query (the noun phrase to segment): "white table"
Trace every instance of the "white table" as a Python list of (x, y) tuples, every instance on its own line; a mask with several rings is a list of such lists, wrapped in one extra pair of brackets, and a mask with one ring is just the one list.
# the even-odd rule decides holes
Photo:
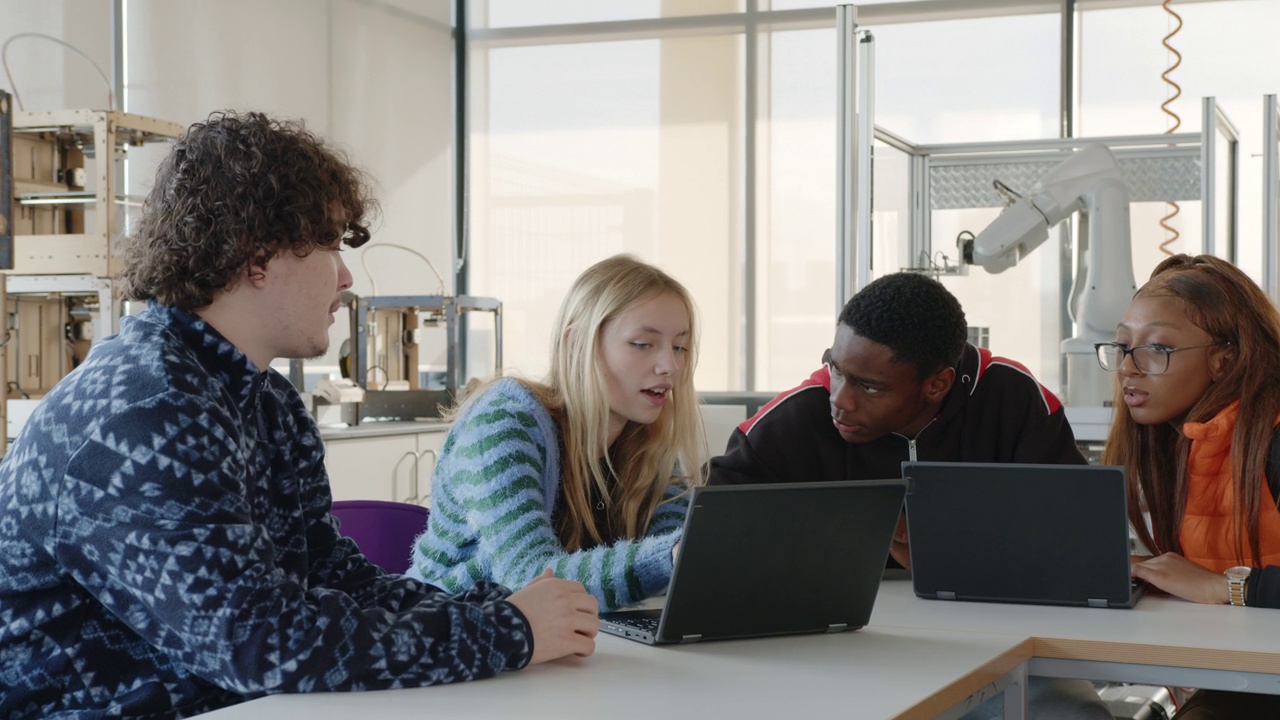
[(928, 629), (867, 627), (857, 632), (654, 647), (602, 634), (594, 656), (542, 665), (479, 682), (395, 691), (271, 696), (218, 711), (203, 717), (273, 720), (289, 717), (344, 720), (355, 718), (553, 718), (602, 717), (653, 720), (657, 718), (787, 718), (791, 717), (932, 718), (984, 687), (994, 692), (995, 683), (1030, 659), (1030, 642), (1008, 635), (957, 633)]
[(1006, 633), (1033, 640), (1033, 657), (1028, 674), (1280, 694), (1280, 611), (1266, 608), (1238, 608), (1222, 605), (1203, 605), (1149, 592), (1132, 610), (924, 600), (913, 596), (909, 579), (883, 581), (871, 623), (877, 627), (899, 626), (983, 633)]
[(481, 718), (574, 718), (578, 717), (659, 718), (765, 718), (837, 717), (914, 719), (957, 716), (1009, 686), (1008, 717), (1019, 717), (1022, 682), (1027, 674), (1280, 693), (1280, 611), (1201, 605), (1149, 594), (1132, 611), (925, 600), (914, 597), (908, 580), (885, 580), (869, 627), (853, 633), (719, 642), (682, 646), (654, 647), (601, 635), (594, 657), (544, 665), (481, 682), (429, 688), (361, 693), (272, 696), (222, 710), (206, 717), (273, 720), (300, 715), (319, 719), (456, 717)]

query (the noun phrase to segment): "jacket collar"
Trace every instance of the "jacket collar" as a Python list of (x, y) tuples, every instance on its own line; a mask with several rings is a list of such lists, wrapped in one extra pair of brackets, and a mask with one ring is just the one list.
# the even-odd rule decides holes
[(136, 319), (158, 324), (178, 338), (181, 343), (192, 351), (199, 363), (212, 379), (224, 387), (240, 408), (248, 410), (265, 380), (265, 374), (241, 350), (228, 340), (215, 328), (197, 314), (174, 307), (152, 302)]
[(1230, 452), (1232, 438), (1238, 415), (1240, 401), (1236, 400), (1221, 410), (1212, 418), (1204, 422), (1187, 422), (1183, 424), (1183, 434), (1193, 442), (1189, 460), (1192, 472), (1203, 472), (1220, 464)]
[(966, 343), (961, 358), (956, 367), (956, 376), (951, 389), (944, 400), (934, 422), (944, 423), (960, 414), (968, 398), (972, 393), (983, 370), (979, 351), (974, 345)]

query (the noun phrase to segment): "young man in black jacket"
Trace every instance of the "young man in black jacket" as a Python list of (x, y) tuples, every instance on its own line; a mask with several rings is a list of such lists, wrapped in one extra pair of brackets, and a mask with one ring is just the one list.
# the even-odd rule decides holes
[[(834, 342), (823, 358), (824, 365), (798, 387), (780, 394), (734, 431), (724, 454), (711, 460), (710, 484), (900, 478), (903, 460), (940, 461), (1085, 464), (1059, 400), (1019, 364), (968, 344), (965, 315), (957, 300), (940, 282), (920, 274), (904, 272), (879, 278), (854, 296), (841, 312)], [(892, 555), (901, 562), (906, 560), (905, 544), (896, 542)]]
[[(780, 394), (733, 432), (724, 455), (711, 459), (710, 484), (901, 478), (901, 463), (906, 460), (984, 462), (1085, 464), (1059, 400), (1020, 364), (968, 344), (966, 319), (960, 304), (941, 283), (924, 275), (904, 272), (881, 277), (853, 296), (841, 312), (834, 342), (823, 358), (823, 366), (798, 387)], [(1110, 718), (1095, 692), (1085, 681), (1045, 681), (1035, 677), (1029, 687), (1029, 705), (1035, 717)], [(904, 518), (894, 539), (890, 555), (900, 564), (910, 566)], [(1002, 717), (1003, 703), (994, 699), (965, 718)]]

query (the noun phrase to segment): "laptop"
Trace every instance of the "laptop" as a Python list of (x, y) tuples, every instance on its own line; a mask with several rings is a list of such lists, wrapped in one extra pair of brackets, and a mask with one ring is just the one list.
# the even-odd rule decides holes
[(1130, 577), (1130, 546), (1125, 473), (1122, 467), (1107, 466), (904, 462), (902, 472), (908, 484), (906, 507), (914, 593), (923, 598), (1123, 608), (1133, 607), (1146, 586)]
[(869, 621), (905, 492), (903, 480), (710, 486), (693, 489), (676, 562), (663, 607), (600, 613), (601, 631), (654, 645), (793, 634), (835, 632), (859, 629)]

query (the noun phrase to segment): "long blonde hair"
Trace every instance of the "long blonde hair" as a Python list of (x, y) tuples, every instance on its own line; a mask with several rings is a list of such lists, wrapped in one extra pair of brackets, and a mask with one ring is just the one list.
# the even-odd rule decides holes
[[(698, 354), (698, 329), (694, 303), (685, 287), (665, 272), (630, 255), (616, 255), (590, 266), (576, 279), (563, 302), (553, 328), (551, 367), (544, 382), (521, 379), (553, 417), (562, 437), (561, 486), (567, 510), (559, 519), (556, 532), (567, 551), (615, 540), (597, 526), (590, 502), (593, 485), (605, 503), (611, 529), (628, 540), (644, 536), (653, 513), (672, 484), (688, 487), (706, 481), (699, 459), (707, 454), (707, 445), (693, 380)], [(610, 412), (605, 375), (599, 359), (599, 343), (606, 324), (636, 304), (667, 293), (680, 299), (690, 320), (685, 364), (657, 420), (648, 426), (629, 421), (611, 448), (608, 441)], [(489, 383), (467, 389), (467, 399), (476, 398)], [(611, 493), (608, 475), (618, 478)]]

